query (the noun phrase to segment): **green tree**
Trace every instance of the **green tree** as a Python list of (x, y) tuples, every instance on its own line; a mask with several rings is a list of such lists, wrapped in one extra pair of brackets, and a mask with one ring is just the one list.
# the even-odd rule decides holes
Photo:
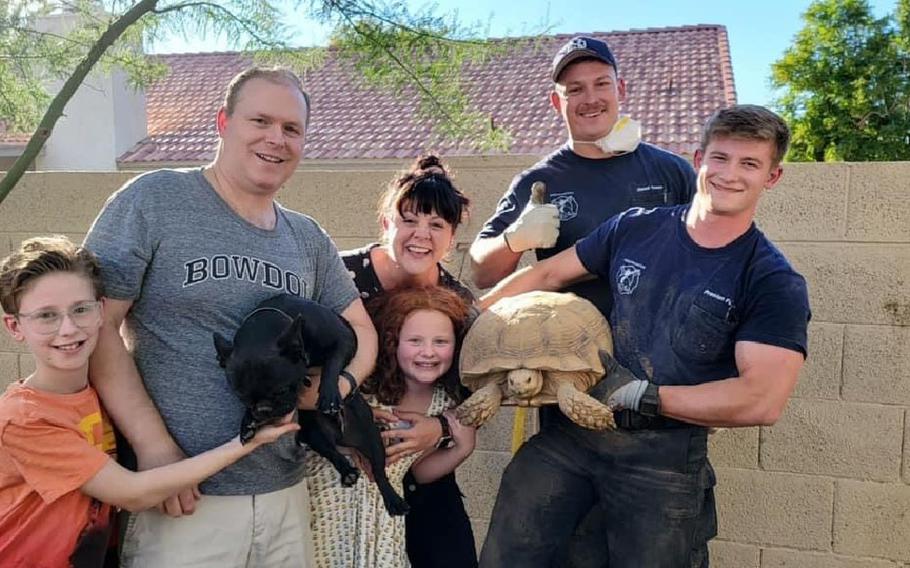
[(803, 16), (805, 24), (781, 59), (772, 65), (772, 85), (785, 91), (775, 103), (792, 127), (792, 143), (787, 159), (797, 161), (873, 161), (910, 159), (910, 0), (900, 0), (894, 14), (883, 18), (875, 18), (866, 0), (818, 0), (811, 5)]
[[(302, 71), (324, 58), (325, 48), (293, 49), (278, 1), (262, 0), (105, 0), (0, 0), (0, 118), (10, 131), (34, 131), (22, 154), (0, 182), (0, 203), (8, 195), (40, 151), (76, 90), (94, 69), (123, 68), (136, 87), (146, 86), (167, 71), (154, 58), (144, 56), (140, 47), (168, 35), (228, 38), (236, 49), (251, 53), (259, 62), (279, 62)], [(472, 109), (462, 90), (460, 76), (465, 65), (482, 61), (495, 51), (493, 45), (477, 37), (477, 29), (461, 26), (453, 16), (439, 16), (430, 8), (413, 12), (398, 0), (309, 0), (296, 2), (292, 7), (294, 15), (332, 26), (332, 45), (351, 62), (364, 81), (397, 93), (416, 92), (419, 98), (417, 115), (434, 120), (439, 135), (473, 141), (479, 148), (507, 147), (508, 133), (493, 127), (489, 116)], [(36, 29), (38, 21), (49, 14), (69, 14), (74, 26), (68, 31)], [(56, 79), (64, 83), (55, 96), (49, 97), (44, 85)]]

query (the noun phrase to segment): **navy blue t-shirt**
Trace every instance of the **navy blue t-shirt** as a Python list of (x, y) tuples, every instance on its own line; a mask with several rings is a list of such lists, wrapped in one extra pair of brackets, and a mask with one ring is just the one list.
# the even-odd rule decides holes
[[(497, 209), (478, 234), (479, 238), (496, 237), (515, 221), (529, 200), (530, 188), (535, 181), (542, 181), (546, 184), (549, 201), (558, 207), (560, 220), (559, 236), (554, 248), (536, 250), (538, 260), (552, 256), (572, 246), (607, 219), (631, 207), (653, 207), (688, 203), (695, 191), (696, 175), (691, 165), (681, 157), (643, 142), (634, 152), (607, 159), (591, 159), (580, 156), (565, 145), (514, 178), (510, 187), (498, 203)], [(582, 282), (566, 289), (590, 300), (604, 313), (608, 313), (610, 297), (598, 286)]]
[(739, 376), (733, 352), (736, 341), (752, 341), (807, 353), (807, 326), (810, 316), (807, 287), (804, 278), (795, 271), (783, 255), (753, 224), (748, 231), (726, 246), (715, 249), (703, 248), (693, 241), (686, 229), (685, 221), (688, 205), (650, 209), (632, 209), (609, 220), (576, 245), (577, 255), (587, 270), (600, 277), (595, 282), (613, 295), (613, 308), (609, 318), (613, 333), (616, 360), (640, 378), (650, 380), (660, 385), (688, 385)]

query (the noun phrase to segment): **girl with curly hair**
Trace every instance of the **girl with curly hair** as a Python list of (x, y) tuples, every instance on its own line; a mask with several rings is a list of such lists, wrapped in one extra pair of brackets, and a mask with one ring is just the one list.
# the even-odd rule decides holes
[[(369, 304), (370, 310), (379, 330), (380, 350), (374, 375), (363, 386), (368, 399), (373, 404), (424, 416), (439, 417), (448, 423), (452, 443), (419, 453), (412, 453), (386, 466), (388, 478), (398, 492), (403, 492), (403, 480), (409, 469), (417, 483), (429, 483), (453, 472), (474, 450), (475, 430), (459, 423), (451, 411), (457, 399), (458, 377), (454, 365), (470, 311), (467, 303), (456, 292), (437, 286), (424, 288), (408, 288), (382, 295)], [(312, 533), (317, 567), (402, 568), (409, 566), (405, 542), (405, 518), (388, 516), (376, 485), (362, 476), (352, 488), (341, 487), (335, 470), (328, 461), (317, 456), (308, 456), (306, 461), (312, 516)]]

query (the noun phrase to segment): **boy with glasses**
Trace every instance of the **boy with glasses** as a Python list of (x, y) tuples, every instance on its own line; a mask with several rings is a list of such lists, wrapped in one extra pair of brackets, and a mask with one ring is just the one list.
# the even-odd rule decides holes
[(100, 272), (96, 258), (64, 237), (32, 238), (0, 263), (0, 300), (5, 328), (17, 342), (25, 342), (35, 359), (36, 371), (10, 385), (0, 399), (0, 566), (101, 566), (107, 549), (112, 505), (134, 511), (154, 506), (185, 485), (197, 483), (285, 433), (298, 429), (297, 424), (288, 422), (261, 430), (252, 441), (243, 446), (237, 438), (192, 459), (138, 473), (124, 469), (113, 460), (114, 436), (94, 390), (88, 383), (88, 361), (97, 343), (103, 308)]

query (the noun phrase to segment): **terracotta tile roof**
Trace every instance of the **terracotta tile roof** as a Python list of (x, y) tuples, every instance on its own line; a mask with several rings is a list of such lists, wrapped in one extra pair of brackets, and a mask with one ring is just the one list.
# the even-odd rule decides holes
[[(692, 153), (703, 122), (714, 109), (736, 103), (736, 98), (726, 28), (718, 25), (688, 26), (587, 34), (605, 39), (613, 50), (627, 84), (627, 98), (622, 110), (644, 122), (644, 139), (676, 152)], [(414, 119), (415, 98), (398, 99), (357, 85), (331, 53), (323, 66), (308, 73), (304, 81), (314, 104), (305, 152), (305, 159), (408, 158), (430, 149), (450, 156), (479, 154), (470, 143), (436, 141), (427, 122)], [(224, 89), (232, 76), (250, 63), (240, 52), (161, 55), (172, 71), (147, 92), (148, 137), (119, 158), (121, 163), (154, 162), (204, 162), (212, 159), (216, 138), (214, 119)], [(565, 141), (564, 126), (547, 104), (551, 56), (572, 35), (538, 37), (533, 46), (466, 69), (468, 95), (477, 108), (491, 114), (495, 124), (508, 129), (512, 135), (510, 154), (543, 155)], [(517, 43), (529, 40), (508, 40)]]
[(32, 134), (0, 132), (0, 148), (4, 149), (19, 148), (24, 148), (31, 137)]

